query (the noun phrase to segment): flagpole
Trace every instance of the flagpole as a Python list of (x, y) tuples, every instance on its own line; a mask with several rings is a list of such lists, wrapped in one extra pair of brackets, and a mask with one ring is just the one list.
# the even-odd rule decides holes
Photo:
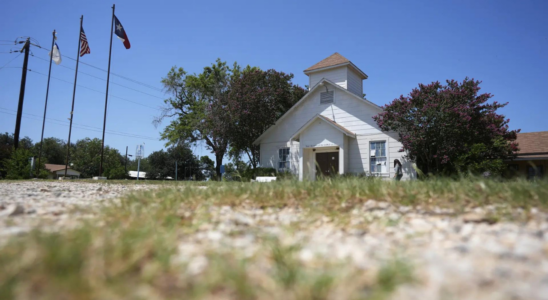
[(53, 35), (52, 39), (52, 43), (50, 55), (49, 69), (46, 94), (44, 111), (43, 122), (41, 136), (40, 148), (39, 152), (38, 163), (36, 171), (36, 175), (39, 175), (39, 171), (43, 146), (43, 140), (45, 124), (46, 115), (48, 98), (49, 90), (50, 79), (52, 62), (56, 31), (54, 30), (52, 34)]
[(75, 98), (75, 94), (77, 82), (77, 78), (79, 62), (80, 53), (81, 41), (82, 28), (83, 20), (83, 16), (82, 14), (81, 18), (78, 41), (77, 58), (76, 64), (75, 75), (73, 91), (72, 104), (70, 116), (70, 122), (68, 139), (67, 148), (66, 162), (64, 176), (66, 179), (69, 160), (70, 150), (70, 145), (71, 133), (73, 118), (74, 106)]
[(114, 20), (115, 4), (113, 4), (112, 9), (111, 29), (110, 44), (109, 53), (108, 68), (107, 77), (106, 94), (105, 101), (104, 118), (103, 127), (102, 140), (101, 153), (100, 168), (100, 172), (99, 176), (102, 176), (103, 170), (103, 160), (104, 148), (105, 130), (106, 126), (107, 108), (108, 101), (109, 79), (110, 74), (111, 56), (112, 44), (113, 32)]

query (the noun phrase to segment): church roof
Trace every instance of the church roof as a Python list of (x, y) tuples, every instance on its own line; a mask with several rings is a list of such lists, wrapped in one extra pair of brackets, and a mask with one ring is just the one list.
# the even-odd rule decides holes
[(338, 66), (349, 65), (357, 71), (361, 75), (362, 75), (365, 80), (369, 77), (349, 60), (337, 52), (335, 53), (310, 67), (303, 71), (306, 74), (322, 69), (325, 69)]
[(328, 57), (324, 59), (305, 70), (305, 72), (323, 68), (328, 67), (334, 66), (347, 63), (350, 62), (349, 60), (337, 52), (335, 52), (335, 53)]

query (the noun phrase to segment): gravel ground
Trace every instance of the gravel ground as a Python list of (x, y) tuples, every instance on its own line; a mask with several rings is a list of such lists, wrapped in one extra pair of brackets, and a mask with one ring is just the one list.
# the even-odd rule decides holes
[(92, 217), (92, 213), (79, 211), (78, 207), (95, 207), (109, 200), (118, 198), (122, 195), (135, 191), (157, 188), (158, 186), (149, 184), (143, 185), (131, 185), (79, 182), (73, 182), (61, 181), (57, 182), (47, 181), (26, 181), (22, 182), (0, 182), (0, 237), (24, 233), (39, 226), (43, 229), (54, 230), (61, 228), (76, 226), (75, 219)]
[[(454, 216), (451, 212), (438, 209), (426, 212), (418, 208), (396, 207), (384, 202), (369, 200), (362, 206), (354, 209), (348, 214), (349, 218), (343, 225), (327, 216), (311, 216), (308, 212), (293, 208), (273, 209), (260, 209), (241, 207), (210, 207), (201, 212), (181, 212), (185, 217), (200, 219), (206, 216), (208, 221), (195, 232), (181, 236), (178, 260), (188, 263), (188, 272), (199, 274), (208, 266), (206, 251), (229, 251), (249, 258), (265, 249), (258, 236), (275, 235), (283, 245), (299, 245), (298, 259), (312, 267), (319, 262), (329, 261), (347, 263), (353, 268), (372, 270), (379, 269), (383, 261), (397, 256), (411, 263), (417, 282), (398, 287), (392, 299), (548, 299), (548, 215), (533, 209), (529, 213), (531, 217), (525, 222), (494, 221), (485, 216), (496, 207), (485, 207), (461, 216)], [(82, 217), (74, 208), (80, 205), (94, 205), (136, 190), (156, 188), (152, 185), (107, 185), (99, 183), (37, 182), (0, 183), (0, 240), (16, 233), (24, 232), (36, 226), (36, 220), (51, 220), (52, 226), (67, 226), (73, 216)], [(515, 214), (527, 213), (516, 209)], [(16, 216), (7, 217), (8, 212)]]
[(241, 251), (243, 255), (251, 257), (261, 250), (261, 245), (255, 244), (255, 237), (261, 232), (276, 235), (283, 245), (300, 245), (299, 258), (312, 267), (327, 260), (349, 262), (362, 270), (376, 270), (386, 261), (397, 256), (411, 263), (418, 282), (400, 287), (393, 296), (393, 299), (548, 299), (548, 215), (533, 210), (533, 219), (525, 223), (503, 222), (491, 224), (491, 220), (485, 217), (486, 211), (493, 208), (480, 209), (463, 216), (452, 216), (449, 212), (438, 209), (433, 213), (405, 207), (395, 207), (387, 203), (370, 200), (360, 208), (353, 210), (347, 224), (343, 226), (335, 224), (328, 216), (321, 217), (311, 224), (306, 212), (294, 209), (234, 209), (228, 206), (210, 208), (211, 222), (202, 226), (201, 231), (184, 239), (180, 245), (181, 260), (190, 260), (189, 271), (198, 273), (207, 266), (207, 261), (203, 255), (204, 249), (219, 251), (226, 249), (230, 251)]

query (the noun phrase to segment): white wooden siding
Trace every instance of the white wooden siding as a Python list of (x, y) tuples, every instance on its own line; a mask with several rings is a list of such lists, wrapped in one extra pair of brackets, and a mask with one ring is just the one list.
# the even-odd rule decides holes
[(304, 148), (325, 147), (335, 146), (344, 147), (344, 135), (340, 131), (336, 129), (331, 125), (322, 120), (317, 120), (313, 122), (315, 123), (309, 125), (307, 129), (303, 131), (300, 135), (300, 142)]
[(356, 72), (349, 68), (347, 68), (347, 90), (355, 94), (360, 97), (364, 96), (363, 95), (363, 81), (360, 76)]
[(278, 169), (279, 155), (279, 149), (290, 147), (290, 168), (291, 172), (296, 173), (298, 168), (299, 142), (294, 141), (293, 143), (285, 142), (261, 143), (260, 148), (260, 166), (262, 167), (273, 168)]
[(348, 173), (360, 174), (365, 173), (368, 169), (368, 165), (367, 158), (362, 156), (359, 146), (359, 141), (360, 135), (355, 139), (349, 139), (348, 144)]
[(402, 162), (404, 175), (402, 179), (416, 178), (415, 172), (411, 165), (411, 162), (404, 159), (405, 153), (399, 151), (404, 147), (397, 139), (397, 134), (391, 133), (379, 133), (381, 134), (362, 135), (358, 135), (356, 141), (349, 140), (349, 167), (348, 172), (357, 174), (366, 173), (370, 173), (370, 143), (373, 141), (386, 141), (387, 151), (387, 161), (389, 164), (389, 173), (385, 176), (393, 177), (395, 173), (394, 164), (394, 160), (398, 159)]
[[(262, 139), (261, 143), (282, 142), (286, 141), (311, 119), (318, 114), (325, 116), (351, 131), (357, 134), (367, 134), (382, 133), (372, 118), (381, 111), (380, 108), (376, 108), (344, 92), (337, 89), (334, 90), (334, 104), (320, 104), (320, 95), (321, 89), (317, 89), (307, 99), (307, 100), (293, 110), (290, 115), (282, 120)], [(329, 90), (334, 89), (329, 84)]]
[(346, 65), (341, 67), (335, 68), (327, 70), (321, 72), (317, 72), (309, 74), (309, 87), (312, 88), (319, 82), (324, 78), (329, 80), (333, 82), (346, 89), (347, 87), (347, 69)]

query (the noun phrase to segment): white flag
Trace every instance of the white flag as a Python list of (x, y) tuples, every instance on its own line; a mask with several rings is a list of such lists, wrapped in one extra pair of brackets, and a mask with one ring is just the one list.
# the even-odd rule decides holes
[[(61, 62), (63, 60), (61, 59), (61, 55), (57, 43), (54, 43), (54, 45), (53, 49), (49, 54), (51, 57), (52, 55), (52, 59), (58, 66)], [(53, 51), (53, 56), (52, 54)]]

